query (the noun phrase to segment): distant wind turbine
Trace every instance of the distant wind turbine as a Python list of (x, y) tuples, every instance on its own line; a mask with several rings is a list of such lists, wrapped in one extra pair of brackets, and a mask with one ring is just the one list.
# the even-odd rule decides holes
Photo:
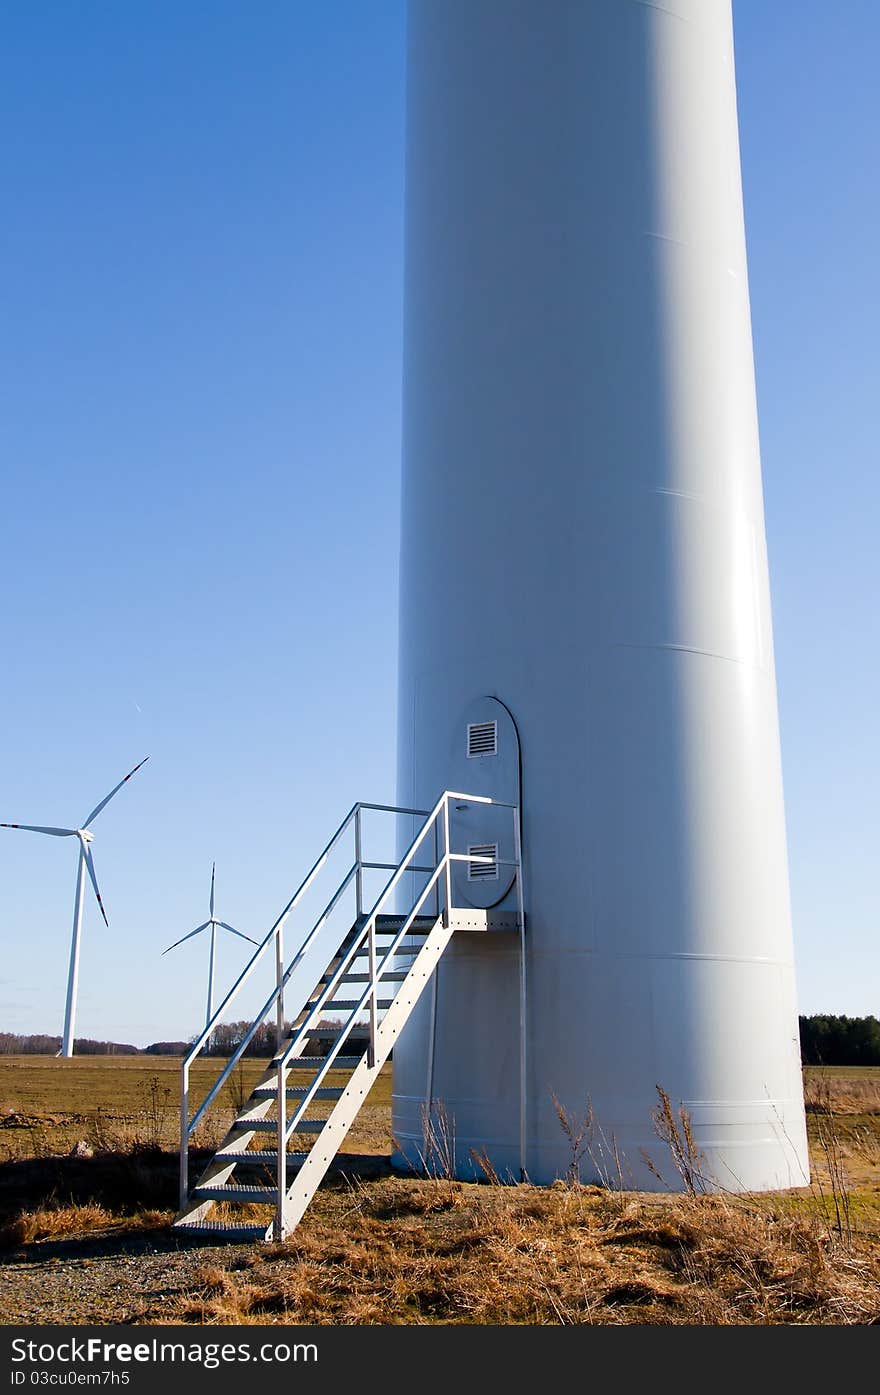
[(214, 992), (217, 927), (221, 928), (255, 945), (259, 943), (214, 915), (215, 900), (214, 893), (216, 864), (212, 864), (209, 916), (207, 920), (163, 951), (163, 955), (209, 928), (211, 932), (210, 945), (206, 1022), (209, 1026), (214, 1010)]
[(59, 1054), (64, 1057), (72, 1057), (74, 1047), (74, 1029), (78, 982), (80, 941), (86, 871), (91, 881), (103, 919), (109, 925), (97, 881), (92, 852), (90, 846), (94, 836), (89, 830), (91, 824), (125, 783), (145, 764), (150, 757), (146, 757), (128, 773), (91, 812), (81, 826), (73, 829), (42, 826), (23, 825), (15, 823), (0, 823), (0, 827), (17, 829), (60, 837), (75, 836), (79, 842), (79, 853), (67, 995), (62, 1046)]

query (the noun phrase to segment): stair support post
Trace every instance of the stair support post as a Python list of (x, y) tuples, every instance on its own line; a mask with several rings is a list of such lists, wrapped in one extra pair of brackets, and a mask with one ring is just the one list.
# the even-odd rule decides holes
[(280, 1052), (284, 1036), (284, 966), (283, 933), (281, 925), (279, 925), (276, 932), (275, 956), (276, 960), (276, 989), (277, 993), (276, 1006), (276, 1051)]
[(449, 800), (444, 797), (443, 808), (444, 850), (445, 868), (445, 900), (444, 923), (448, 928), (451, 924), (452, 890), (450, 831)]
[(283, 1060), (280, 1060), (277, 1069), (277, 1166), (276, 1170), (277, 1188), (276, 1214), (274, 1228), (276, 1242), (284, 1239), (284, 1212), (287, 1188), (287, 1168), (286, 1145), (287, 1124), (286, 1115), (286, 1074)]
[(180, 1208), (182, 1211), (188, 1200), (189, 1184), (188, 1173), (189, 1125), (189, 1074), (188, 1067), (185, 1062), (182, 1068), (181, 1101), (180, 1124)]
[(356, 917), (358, 921), (363, 913), (363, 880), (362, 857), (362, 829), (361, 825), (362, 813), (360, 806), (358, 805), (355, 812), (354, 827), (356, 873)]
[(371, 1068), (375, 1065), (377, 1021), (377, 994), (375, 924), (375, 915), (370, 922), (368, 930), (368, 959), (371, 990), (369, 1004), (369, 1034), (368, 1063)]
[(520, 969), (519, 1000), (520, 1034), (519, 1047), (520, 1133), (519, 1142), (520, 1164), (520, 1182), (527, 1182), (527, 1035), (527, 976), (523, 871), (522, 832), (520, 807), (516, 806), (513, 811), (514, 837), (516, 868), (517, 902), (520, 944)]

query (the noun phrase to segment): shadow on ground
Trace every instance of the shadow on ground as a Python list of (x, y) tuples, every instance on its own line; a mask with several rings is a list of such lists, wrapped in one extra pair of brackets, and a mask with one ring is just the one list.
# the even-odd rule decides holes
[[(93, 1157), (57, 1156), (10, 1161), (0, 1165), (0, 1263), (33, 1257), (37, 1250), (42, 1258), (94, 1258), (110, 1254), (172, 1251), (206, 1245), (205, 1236), (189, 1237), (172, 1231), (167, 1218), (177, 1210), (179, 1178), (177, 1153), (145, 1148), (127, 1153), (97, 1154)], [(20, 1217), (30, 1213), (99, 1206), (106, 1214), (107, 1226), (97, 1225), (93, 1234), (21, 1241)], [(344, 1186), (353, 1179), (367, 1181), (392, 1174), (388, 1156), (352, 1153), (341, 1156), (328, 1172), (324, 1187)], [(191, 1172), (196, 1177), (212, 1158), (211, 1150), (191, 1152)]]

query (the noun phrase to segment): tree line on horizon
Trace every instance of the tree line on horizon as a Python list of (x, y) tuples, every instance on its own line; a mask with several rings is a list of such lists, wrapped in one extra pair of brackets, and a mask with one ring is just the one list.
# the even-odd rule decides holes
[[(801, 1056), (804, 1065), (821, 1066), (880, 1066), (880, 1021), (876, 1016), (852, 1017), (845, 1015), (817, 1014), (799, 1017)], [(186, 1040), (159, 1041), (142, 1048), (125, 1043), (87, 1039), (75, 1039), (76, 1055), (157, 1055), (182, 1056), (189, 1050), (196, 1036)], [(0, 1032), (0, 1055), (58, 1055), (61, 1045), (61, 1036)], [(213, 1033), (210, 1049), (205, 1054), (227, 1057), (237, 1049), (252, 1024), (247, 1021), (219, 1024)], [(256, 1057), (272, 1057), (275, 1049), (275, 1025), (269, 1022), (260, 1024), (246, 1050), (245, 1055)], [(306, 1054), (320, 1054), (323, 1046), (315, 1039)], [(339, 1024), (329, 1020), (322, 1025), (331, 1037)], [(352, 1035), (355, 1040), (363, 1037), (365, 1031), (355, 1030)], [(289, 1032), (291, 1024), (285, 1022), (285, 1030)]]
[[(110, 1055), (184, 1056), (197, 1038), (195, 1034), (187, 1040), (158, 1041), (142, 1048), (126, 1043), (76, 1038), (74, 1044), (74, 1054), (79, 1056)], [(23, 1034), (0, 1032), (0, 1056), (21, 1055), (57, 1056), (61, 1050), (61, 1037), (44, 1034)], [(210, 1045), (202, 1054), (227, 1058), (237, 1049), (252, 1025), (250, 1021), (242, 1021), (218, 1024), (213, 1033)], [(247, 1057), (268, 1058), (275, 1054), (276, 1028), (273, 1021), (259, 1024), (244, 1053)], [(328, 1018), (320, 1023), (318, 1031), (324, 1030), (328, 1039), (333, 1039), (341, 1024)], [(304, 1055), (321, 1055), (326, 1043), (315, 1037), (308, 1045)], [(361, 1029), (355, 1026), (350, 1037), (351, 1042), (361, 1042), (367, 1030), (366, 1025)], [(285, 1035), (291, 1030), (293, 1023), (284, 1022)]]
[(801, 1056), (803, 1064), (817, 1066), (880, 1066), (880, 1021), (876, 1016), (850, 1017), (843, 1015), (819, 1014), (799, 1017)]

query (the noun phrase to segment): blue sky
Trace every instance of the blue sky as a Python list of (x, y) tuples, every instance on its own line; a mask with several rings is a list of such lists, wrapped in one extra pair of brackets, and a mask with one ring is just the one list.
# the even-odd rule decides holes
[[(211, 861), (218, 860), (218, 913), (250, 934), (262, 934), (345, 809), (357, 798), (393, 799), (401, 351), (404, 8), (402, 1), (158, 0), (144, 4), (34, 2), (6, 10), (0, 72), (2, 222), (0, 226), (0, 542), (4, 582), (0, 616), (0, 819), (75, 824), (142, 755), (152, 759), (100, 818), (93, 847), (112, 926), (87, 902), (77, 1033), (143, 1043), (196, 1030), (202, 1009), (206, 947), (197, 942), (162, 960), (160, 949), (205, 917)], [(880, 13), (872, 0), (737, 0), (735, 7), (742, 149), (801, 1011), (878, 1012), (878, 495), (876, 443), (878, 234), (876, 55)], [(9, 832), (0, 839), (0, 1030), (61, 1030), (76, 855), (72, 844)], [(221, 982), (243, 961), (235, 942), (222, 948)]]

